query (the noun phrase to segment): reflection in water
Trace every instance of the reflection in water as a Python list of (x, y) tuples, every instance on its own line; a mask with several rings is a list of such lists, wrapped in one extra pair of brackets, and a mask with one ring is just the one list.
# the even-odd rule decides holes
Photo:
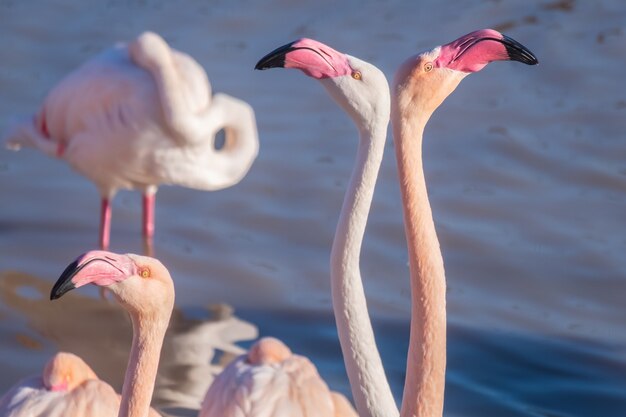
[[(56, 351), (62, 350), (78, 354), (93, 368), (100, 378), (108, 382), (119, 392), (122, 385), (132, 338), (131, 324), (125, 312), (115, 303), (74, 293), (67, 293), (62, 303), (48, 301), (51, 283), (32, 276), (15, 272), (0, 273), (0, 298), (3, 308), (0, 324), (0, 338), (1, 368), (9, 373), (2, 381), (2, 392), (18, 380), (28, 375), (40, 372), (45, 361)], [(198, 409), (206, 391), (215, 376), (230, 359), (244, 351), (234, 343), (255, 338), (257, 334), (256, 327), (235, 317), (230, 306), (218, 305), (190, 312), (175, 309), (165, 339), (153, 403), (157, 408), (176, 409), (177, 415), (186, 415)], [(16, 354), (20, 357), (20, 361), (14, 361)]]

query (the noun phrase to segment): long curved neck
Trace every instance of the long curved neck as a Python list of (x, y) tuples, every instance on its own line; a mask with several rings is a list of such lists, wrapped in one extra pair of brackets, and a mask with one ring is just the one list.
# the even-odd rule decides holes
[[(404, 223), (409, 255), (412, 308), (410, 338), (406, 375), (401, 412), (402, 417), (441, 417), (443, 412), (446, 357), (446, 302), (445, 298), (446, 286), (443, 260), (439, 245), (428, 197), (422, 162), (422, 142), (424, 126), (432, 113), (409, 114), (404, 108), (399, 111), (392, 107), (392, 118), (394, 138), (403, 204)], [(395, 97), (394, 105), (398, 104)]]
[(357, 410), (361, 417), (392, 417), (398, 415), (398, 410), (391, 392), (377, 348), (369, 315), (359, 267), (361, 246), (370, 209), (376, 181), (382, 158), (387, 130), (387, 122), (378, 124), (372, 131), (361, 130), (356, 161), (345, 196), (331, 252), (331, 279), (333, 306), (341, 347)]
[(147, 417), (150, 409), (150, 403), (152, 398), (163, 341), (169, 320), (158, 317), (144, 318), (136, 314), (130, 314), (133, 326), (133, 341), (123, 387), (121, 402), (118, 417)]

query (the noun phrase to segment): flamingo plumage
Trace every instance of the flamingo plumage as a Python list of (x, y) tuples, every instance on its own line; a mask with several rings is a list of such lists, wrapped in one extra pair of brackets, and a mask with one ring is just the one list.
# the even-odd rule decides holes
[(295, 354), (280, 340), (270, 337), (265, 337), (256, 342), (247, 353), (235, 359), (218, 375), (208, 390), (198, 417), (318, 417), (358, 417), (346, 397), (336, 392), (330, 391), (314, 365), (307, 357)]
[[(279, 67), (300, 69), (307, 75), (320, 81), (331, 96), (353, 120), (359, 132), (356, 160), (346, 192), (332, 246), (330, 275), (333, 305), (340, 343), (357, 410), (360, 416), (370, 415), (364, 412), (370, 408), (388, 410), (395, 407), (394, 399), (386, 379), (382, 362), (377, 350), (362, 283), (359, 265), (361, 247), (377, 178), (383, 155), (390, 115), (390, 97), (388, 83), (385, 76), (376, 66), (341, 52), (312, 39), (301, 39), (278, 48), (261, 59), (257, 65), (258, 69)], [(379, 414), (389, 416), (394, 414)]]
[[(79, 357), (73, 354), (65, 352), (58, 352), (47, 362), (41, 375), (34, 376), (23, 380), (10, 389), (0, 400), (0, 416), (7, 417), (81, 417), (85, 416), (104, 417), (111, 417), (117, 415), (120, 404), (120, 397), (109, 384), (99, 379), (91, 368)], [(160, 416), (154, 409), (150, 409), (148, 417), (156, 417)]]
[[(71, 290), (91, 283), (109, 290), (129, 313), (133, 324), (133, 341), (124, 384), (119, 417), (143, 417), (148, 411), (153, 392), (163, 339), (173, 306), (174, 296), (173, 282), (166, 268), (156, 259), (132, 254), (122, 255), (104, 251), (91, 251), (81, 256), (67, 267), (51, 291), (51, 299), (56, 299)], [(219, 392), (217, 397), (207, 393), (200, 416), (273, 416), (318, 416), (356, 417), (356, 413), (334, 414), (328, 410), (351, 410), (348, 401), (340, 394), (331, 392), (319, 375), (314, 365), (304, 357), (294, 354), (281, 342), (272, 338), (265, 338), (255, 343), (248, 353), (239, 357), (226, 367), (209, 388), (209, 392)], [(256, 396), (252, 397), (246, 395), (255, 379), (271, 389), (261, 392), (255, 390)], [(305, 414), (294, 412), (298, 409), (292, 404), (307, 401)], [(239, 406), (231, 406), (219, 401), (219, 397), (239, 401)], [(241, 414), (248, 404), (252, 406), (253, 414)], [(255, 373), (245, 371), (247, 366), (255, 366)], [(232, 380), (233, 384), (224, 384), (220, 381)]]
[(161, 350), (174, 305), (175, 295), (173, 281), (166, 267), (156, 259), (132, 254), (122, 255), (104, 251), (91, 251), (80, 256), (65, 269), (53, 287), (50, 298), (58, 299), (70, 290), (92, 283), (100, 287), (107, 288), (127, 311), (131, 319), (133, 330), (132, 344), (124, 381), (118, 417), (146, 417), (150, 411), (150, 404), (153, 394)]
[[(36, 148), (50, 156), (65, 160), (72, 168), (92, 181), (99, 190), (102, 200), (99, 243), (101, 248), (108, 248), (110, 240), (111, 200), (119, 189), (135, 189), (143, 192), (143, 234), (147, 242), (151, 242), (154, 231), (154, 203), (157, 187), (162, 184), (177, 185), (200, 190), (218, 190), (234, 185), (244, 177), (258, 153), (258, 137), (253, 109), (245, 102), (222, 93), (212, 95), (210, 83), (204, 70), (191, 56), (171, 48), (158, 34), (147, 32), (128, 44), (119, 44), (102, 52), (66, 76), (47, 95), (37, 113), (9, 129), (5, 140), (8, 147), (16, 150), (22, 147)], [(219, 150), (215, 148), (216, 134), (223, 129), (226, 135), (225, 145)]]
[(392, 125), (403, 205), (405, 232), (408, 247), (412, 306), (410, 338), (403, 397), (400, 413), (402, 417), (418, 416), (429, 417), (441, 417), (443, 413), (446, 358), (446, 282), (443, 258), (439, 244), (429, 202), (422, 160), (423, 131), (431, 115), (468, 74), (479, 71), (491, 62), (501, 60), (514, 60), (530, 65), (538, 64), (536, 57), (525, 47), (516, 41), (494, 30), (486, 29), (472, 32), (454, 41), (412, 57), (405, 61), (396, 72), (392, 90)]
[[(359, 212), (358, 221), (348, 220), (347, 214), (349, 210), (343, 210), (333, 245), (333, 256), (343, 256), (345, 266), (352, 266), (354, 253), (358, 254), (374, 188), (364, 185), (375, 182), (382, 157), (389, 116), (389, 89), (386, 79), (380, 70), (371, 64), (341, 53), (313, 39), (301, 39), (280, 47), (263, 57), (256, 65), (256, 70), (280, 67), (300, 69), (309, 76), (320, 80), (330, 94), (355, 122), (361, 134), (358, 155), (359, 164), (354, 170), (344, 202), (344, 207), (352, 207)], [(300, 402), (291, 402), (292, 407), (285, 409), (273, 405), (288, 402), (291, 398), (285, 393), (289, 386), (281, 387), (273, 386), (274, 374), (278, 379), (282, 374), (252, 360), (242, 358), (240, 368), (236, 364), (217, 378), (207, 395), (201, 417), (211, 417), (219, 415), (209, 407), (218, 400), (224, 409), (240, 411), (225, 415), (258, 416), (274, 417), (294, 415), (335, 416), (356, 416), (354, 409), (343, 395), (327, 393), (322, 397), (314, 392), (303, 391)], [(352, 337), (344, 332), (348, 329), (339, 325), (342, 319), (336, 317), (344, 354), (359, 354), (357, 344), (367, 340), (367, 331), (362, 332), (362, 338), (350, 346), (342, 341)], [(337, 274), (343, 274), (347, 269), (333, 270), (333, 302), (342, 303), (335, 294), (353, 290), (337, 284)], [(335, 306), (347, 315), (357, 312), (357, 317), (366, 306), (364, 299), (351, 305)], [(245, 385), (246, 391), (238, 395), (225, 395), (229, 392), (238, 392), (238, 380), (243, 379), (250, 382)], [(306, 375), (308, 360), (303, 358), (297, 362), (301, 372)], [(276, 399), (268, 404), (256, 399), (271, 397)], [(303, 386), (292, 380), (284, 379), (297, 389)], [(254, 407), (238, 408), (241, 403), (257, 405)], [(266, 374), (265, 378), (256, 378), (257, 373)], [(310, 404), (318, 404), (316, 408), (310, 408)], [(368, 171), (363, 170), (364, 165), (368, 166)], [(348, 374), (355, 368), (348, 368)]]

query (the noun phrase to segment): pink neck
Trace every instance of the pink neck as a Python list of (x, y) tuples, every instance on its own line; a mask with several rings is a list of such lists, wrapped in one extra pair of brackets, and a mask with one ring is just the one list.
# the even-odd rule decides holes
[(101, 205), (101, 210), (100, 233), (100, 247), (102, 250), (106, 250), (109, 248), (110, 236), (111, 214), (110, 198), (102, 198)]
[(166, 329), (169, 320), (163, 320), (158, 317), (144, 318), (131, 312), (131, 317), (133, 325), (133, 338), (129, 361), (126, 372), (123, 388), (120, 408), (118, 417), (147, 417), (149, 412), (158, 368), (160, 354)]
[(406, 115), (401, 111), (392, 111), (393, 130), (403, 203), (405, 231), (409, 251), (412, 306), (410, 340), (401, 416), (441, 417), (443, 412), (446, 354), (446, 287), (444, 267), (428, 197), (422, 162), (422, 138), (425, 125), (430, 115)]

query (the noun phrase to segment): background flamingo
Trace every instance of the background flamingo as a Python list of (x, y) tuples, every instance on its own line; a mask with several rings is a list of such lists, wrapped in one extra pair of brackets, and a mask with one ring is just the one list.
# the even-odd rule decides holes
[[(12, 127), (6, 135), (7, 146), (13, 150), (24, 146), (37, 148), (48, 155), (66, 160), (74, 169), (94, 182), (99, 189), (102, 199), (100, 230), (100, 247), (109, 247), (111, 211), (110, 201), (119, 189), (139, 189), (143, 194), (143, 235), (149, 243), (154, 233), (154, 199), (158, 184), (172, 184), (203, 190), (218, 190), (236, 184), (248, 171), (258, 152), (258, 139), (253, 109), (244, 102), (224, 94), (211, 95), (211, 87), (203, 68), (189, 55), (170, 48), (156, 33), (146, 32), (128, 45), (120, 44), (99, 54), (65, 77), (48, 95), (36, 115)], [(221, 129), (225, 129), (226, 139), (223, 149), (215, 150), (215, 136)]]
[(376, 67), (359, 59), (339, 52), (319, 42), (309, 39), (302, 39), (280, 47), (262, 58), (257, 65), (257, 69), (280, 67), (301, 69), (307, 75), (319, 80), (333, 98), (353, 120), (359, 131), (357, 159), (344, 200), (333, 244), (331, 258), (331, 282), (334, 312), (345, 363), (359, 414), (364, 416), (367, 408), (388, 410), (395, 405), (375, 343), (360, 275), (359, 262), (361, 246), (373, 195), (376, 180), (382, 159), (389, 120), (389, 88), (384, 74)]
[(287, 346), (277, 339), (267, 337), (259, 340), (250, 348), (249, 352), (232, 361), (215, 380), (207, 392), (199, 417), (221, 417), (240, 416), (261, 417), (318, 416), (357, 417), (356, 412), (344, 396), (336, 392), (330, 391), (327, 385), (322, 379), (313, 363), (304, 356), (293, 354)]
[[(0, 415), (4, 417), (52, 417), (115, 416), (119, 410), (120, 398), (110, 385), (103, 381), (99, 380), (93, 370), (79, 357), (73, 354), (65, 352), (59, 352), (50, 359), (45, 366), (42, 375), (27, 378), (19, 383), (5, 394), (0, 400)], [(155, 417), (160, 415), (151, 408), (148, 416)]]
[[(429, 203), (422, 161), (422, 145), (423, 130), (430, 116), (467, 74), (481, 70), (490, 62), (498, 60), (515, 60), (531, 65), (538, 64), (536, 57), (524, 46), (494, 30), (485, 29), (470, 33), (452, 42), (408, 59), (397, 71), (394, 81), (392, 105), (392, 121), (404, 213), (404, 221), (409, 253), (412, 303), (411, 330), (401, 416), (441, 416), (443, 412), (446, 354), (446, 286), (443, 260)], [(388, 412), (397, 413), (395, 408)]]

